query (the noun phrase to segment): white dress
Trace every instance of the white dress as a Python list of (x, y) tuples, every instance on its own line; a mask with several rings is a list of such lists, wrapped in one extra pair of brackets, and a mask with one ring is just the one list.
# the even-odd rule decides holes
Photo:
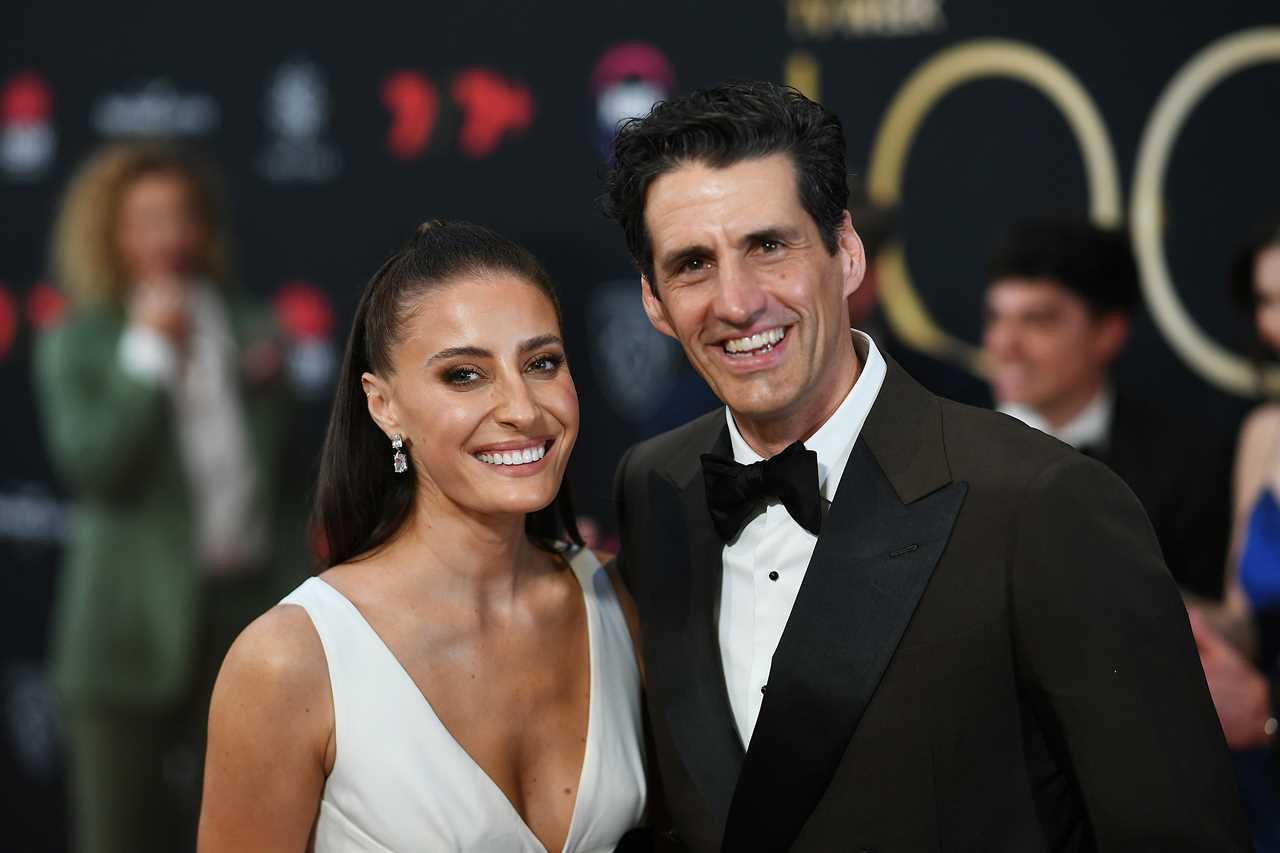
[[(335, 764), (326, 782), (315, 832), (315, 853), (412, 853), (433, 851), (483, 851), (487, 853), (548, 853), (497, 785), (463, 749), (435, 713), (416, 684), (350, 600), (320, 578), (310, 578), (280, 603), (300, 606), (308, 612), (324, 647), (332, 690), (336, 746)], [(609, 576), (589, 549), (583, 548), (568, 559), (584, 595), (587, 616), (590, 678), (587, 743), (564, 853), (607, 853), (642, 817), (646, 796), (640, 712), (639, 676), (628, 627)], [(495, 715), (519, 710), (494, 708)]]

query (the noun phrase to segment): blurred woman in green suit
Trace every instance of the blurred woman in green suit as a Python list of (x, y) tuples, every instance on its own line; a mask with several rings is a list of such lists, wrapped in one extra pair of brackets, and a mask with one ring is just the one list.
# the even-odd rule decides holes
[(281, 459), (287, 432), (281, 349), (271, 317), (229, 286), (227, 242), (216, 188), (205, 169), (185, 152), (160, 144), (131, 143), (106, 148), (87, 163), (69, 186), (54, 232), (54, 262), (61, 285), (73, 296), (73, 311), (37, 345), (36, 382), (50, 454), (75, 502), (74, 522), (54, 614), (53, 674), (68, 735), (76, 851), (179, 851), (193, 848), (204, 724), (213, 677), (227, 646), (244, 625), (291, 587), (302, 573), (302, 500), (290, 501)]

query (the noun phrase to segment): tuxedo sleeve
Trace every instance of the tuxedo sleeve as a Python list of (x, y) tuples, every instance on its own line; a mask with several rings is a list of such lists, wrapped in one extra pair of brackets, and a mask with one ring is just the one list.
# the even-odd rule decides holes
[(1099, 851), (1251, 850), (1223, 734), (1214, 710), (1179, 593), (1163, 563), (1153, 529), (1133, 493), (1104, 466), (1079, 454), (1067, 454), (1048, 464), (1030, 483), (1019, 505), (1011, 558), (1012, 610), (1019, 671), (1041, 724), (1069, 770), (1087, 813)]
[(615, 559), (615, 564), (621, 577), (628, 588), (634, 592), (633, 579), (629, 571), (630, 565), (627, 559), (628, 545), (631, 524), (627, 514), (628, 506), (627, 498), (629, 466), (635, 447), (632, 446), (625, 452), (616, 469), (613, 484), (613, 502), (619, 537), (619, 551)]

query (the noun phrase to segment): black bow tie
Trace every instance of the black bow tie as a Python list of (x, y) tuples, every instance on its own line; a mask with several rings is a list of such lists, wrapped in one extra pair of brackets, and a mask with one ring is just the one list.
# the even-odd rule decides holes
[(822, 518), (822, 500), (817, 488), (818, 478), (817, 455), (797, 440), (772, 458), (746, 465), (712, 454), (702, 454), (701, 459), (709, 510), (716, 530), (723, 541), (730, 542), (762, 505), (770, 499), (778, 500), (798, 524), (815, 535), (819, 534)]

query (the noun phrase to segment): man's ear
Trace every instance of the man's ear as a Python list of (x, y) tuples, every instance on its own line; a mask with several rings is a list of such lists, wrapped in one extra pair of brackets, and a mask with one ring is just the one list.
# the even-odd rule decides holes
[(1099, 317), (1097, 321), (1097, 347), (1102, 356), (1104, 361), (1108, 363), (1116, 358), (1124, 347), (1128, 339), (1131, 327), (1131, 317), (1122, 311), (1113, 311)]
[(361, 378), (362, 387), (366, 396), (368, 411), (371, 417), (388, 438), (402, 432), (394, 404), (391, 398), (389, 385), (385, 380), (369, 372), (364, 372)]
[(845, 210), (840, 224), (837, 230), (837, 253), (842, 257), (843, 273), (844, 298), (848, 299), (860, 286), (866, 273), (866, 259), (863, 244), (852, 223), (849, 211)]
[(674, 330), (669, 321), (664, 303), (658, 298), (646, 276), (642, 275), (640, 281), (642, 293), (642, 301), (645, 312), (654, 328), (661, 333), (672, 338), (677, 338)]

